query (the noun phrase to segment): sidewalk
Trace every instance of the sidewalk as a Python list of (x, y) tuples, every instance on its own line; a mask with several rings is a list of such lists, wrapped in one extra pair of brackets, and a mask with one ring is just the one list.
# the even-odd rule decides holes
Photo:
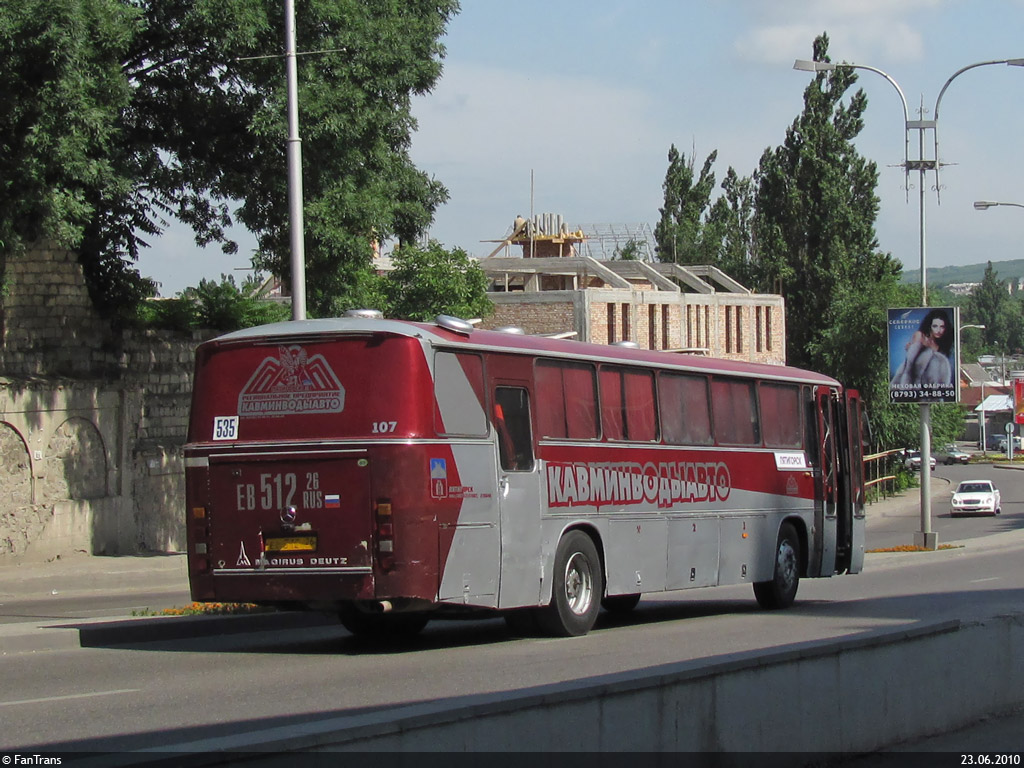
[(59, 596), (65, 598), (138, 592), (170, 592), (177, 596), (188, 593), (187, 559), (183, 553), (112, 557), (77, 554), (49, 562), (0, 565), (0, 615), (6, 612), (2, 609), (11, 603)]

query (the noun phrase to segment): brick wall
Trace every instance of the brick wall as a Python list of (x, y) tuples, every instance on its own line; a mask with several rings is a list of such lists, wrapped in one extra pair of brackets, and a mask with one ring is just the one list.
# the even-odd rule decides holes
[(186, 436), (194, 350), (200, 338), (155, 331), (114, 331), (94, 311), (76, 255), (66, 250), (38, 244), (6, 260), (2, 301), (0, 359), (0, 495), (9, 501), (0, 512), (0, 563), (53, 558), (75, 551), (108, 554), (179, 550), (184, 548), (182, 447)]

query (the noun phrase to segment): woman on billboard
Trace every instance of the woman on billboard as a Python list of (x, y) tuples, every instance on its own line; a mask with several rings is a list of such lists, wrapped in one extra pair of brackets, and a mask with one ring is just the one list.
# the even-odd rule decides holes
[(952, 365), (949, 357), (954, 340), (952, 325), (946, 312), (941, 309), (933, 309), (926, 315), (906, 346), (906, 356), (892, 380), (892, 385), (938, 385), (949, 386), (953, 384)]

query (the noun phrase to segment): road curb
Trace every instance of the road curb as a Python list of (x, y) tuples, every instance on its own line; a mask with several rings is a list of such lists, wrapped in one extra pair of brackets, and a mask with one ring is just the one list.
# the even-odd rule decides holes
[(204, 616), (169, 616), (62, 621), (58, 622), (13, 624), (0, 626), (0, 655), (19, 653), (107, 647), (142, 643), (174, 641), (221, 635), (288, 630), (336, 625), (337, 618), (326, 613), (289, 611), (236, 615)]

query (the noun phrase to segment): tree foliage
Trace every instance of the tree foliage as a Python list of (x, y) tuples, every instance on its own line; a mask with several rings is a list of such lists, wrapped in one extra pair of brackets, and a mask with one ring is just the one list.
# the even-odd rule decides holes
[(436, 241), (431, 241), (425, 248), (407, 243), (392, 254), (393, 270), (384, 275), (380, 289), (383, 304), (379, 305), (387, 316), (412, 320), (431, 321), (440, 313), (464, 318), (485, 317), (493, 311), (492, 303), (486, 298), (487, 278), (478, 264), (461, 247), (447, 250)]
[(964, 322), (986, 326), (981, 331), (984, 346), (989, 352), (1002, 354), (1020, 347), (1022, 343), (1022, 317), (1020, 304), (1010, 296), (1007, 282), (1000, 279), (990, 260), (986, 266), (982, 282), (972, 291), (965, 308)]
[(712, 152), (706, 159), (699, 175), (695, 178), (694, 173), (695, 167), (693, 157), (689, 159), (672, 144), (668, 153), (669, 165), (663, 185), (664, 205), (660, 210), (660, 218), (654, 230), (657, 252), (660, 261), (684, 264), (703, 264), (709, 261), (705, 251), (707, 247), (717, 248), (717, 243), (704, 238), (703, 217), (710, 204), (710, 198), (716, 182), (712, 167), (717, 157), (717, 151)]
[[(852, 142), (861, 131), (868, 98), (860, 89), (845, 103), (844, 96), (857, 79), (850, 67), (819, 74), (805, 89), (804, 110), (787, 131), (783, 145), (763, 154), (755, 176), (757, 187), (754, 225), (762, 287), (780, 286), (787, 306), (787, 360), (792, 364), (824, 370), (862, 388), (884, 362), (884, 310), (902, 268), (890, 255), (879, 252), (874, 227), (878, 212), (877, 167), (860, 156)], [(814, 60), (827, 61), (828, 37), (822, 34), (814, 43)]]
[[(230, 253), (238, 248), (225, 234), (237, 222), (257, 234), (258, 264), (287, 277), (289, 233), (285, 143), (287, 138), (283, 3), (268, 0), (24, 0), (0, 6), (0, 83), (6, 96), (0, 103), (0, 240), (9, 246), (45, 235), (78, 250), (96, 304), (108, 312), (153, 288), (129, 268), (141, 248), (177, 218), (193, 228), (198, 244), (220, 243)], [(371, 242), (395, 237), (409, 242), (425, 230), (447, 193), (442, 185), (414, 167), (408, 152), (415, 123), (410, 110), (411, 96), (429, 91), (440, 75), (443, 50), (439, 40), (458, 0), (298, 0), (296, 11), (298, 56), (309, 308), (325, 315), (371, 279)]]
[(198, 286), (189, 288), (173, 299), (155, 299), (141, 303), (138, 312), (138, 320), (146, 326), (175, 330), (211, 329), (230, 331), (262, 324), (288, 320), (291, 316), (290, 308), (282, 304), (269, 300), (261, 280), (250, 277), (239, 287), (231, 275), (222, 275), (220, 282), (203, 279)]
[[(862, 90), (847, 95), (858, 79), (851, 68), (818, 74), (805, 90), (804, 109), (787, 130), (782, 145), (765, 150), (752, 177), (742, 177), (730, 168), (722, 183), (723, 194), (709, 205), (715, 178), (711, 168), (717, 153), (711, 153), (698, 176), (693, 163), (671, 146), (664, 188), (664, 205), (656, 235), (660, 260), (713, 264), (758, 291), (783, 294), (786, 306), (787, 363), (830, 374), (861, 392), (875, 417), (877, 435), (885, 445), (916, 444), (916, 408), (888, 404), (886, 308), (918, 304), (897, 284), (902, 267), (891, 255), (879, 251), (875, 228), (879, 202), (875, 192), (879, 174), (875, 165), (859, 155), (853, 143), (863, 126), (868, 101)], [(828, 61), (828, 36), (822, 35), (814, 41), (814, 60)], [(956, 422), (956, 414), (936, 420), (943, 425)]]

